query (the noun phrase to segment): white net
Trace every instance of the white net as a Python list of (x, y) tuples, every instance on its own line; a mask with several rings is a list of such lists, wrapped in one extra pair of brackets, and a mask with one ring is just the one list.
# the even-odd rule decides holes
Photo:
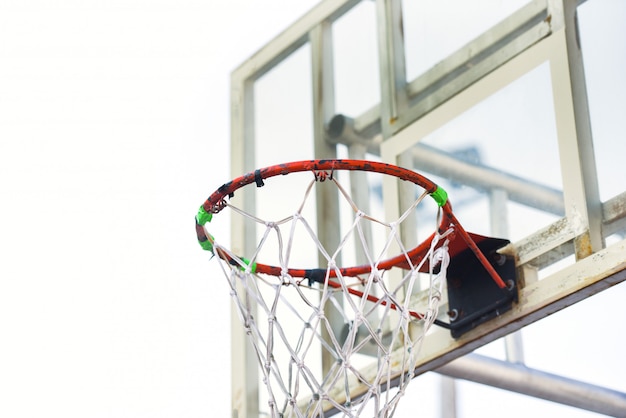
[[(353, 217), (337, 248), (326, 248), (303, 215), (303, 210), (317, 179), (310, 183), (301, 202), (294, 205), (293, 214), (283, 219), (268, 221), (249, 214), (229, 203), (225, 203), (234, 216), (242, 216), (258, 224), (262, 233), (255, 253), (248, 259), (238, 256), (214, 240), (213, 247), (229, 285), (238, 313), (257, 355), (263, 382), (267, 389), (267, 408), (270, 417), (319, 417), (337, 414), (343, 417), (373, 416), (390, 418), (413, 375), (423, 338), (437, 317), (448, 263), (448, 236), (453, 230), (437, 231), (437, 218), (433, 222), (435, 232), (425, 246), (424, 257), (411, 257), (401, 238), (401, 225), (408, 217), (414, 217), (418, 206), (428, 193), (424, 192), (395, 222), (382, 221), (361, 211), (336, 179), (332, 178), (319, 187), (336, 186), (342, 199), (350, 206)], [(295, 270), (289, 263), (306, 246), (315, 248), (326, 265), (308, 270)], [(367, 262), (357, 275), (337, 265), (342, 253), (355, 244), (364, 253)], [(375, 250), (372, 242), (366, 242), (365, 223), (371, 223), (386, 230), (382, 250)], [(267, 251), (275, 253), (276, 265), (271, 275), (258, 271), (257, 264), (266, 261), (259, 258)], [(403, 256), (401, 268), (380, 267), (392, 250)], [(414, 297), (421, 286), (423, 298)]]

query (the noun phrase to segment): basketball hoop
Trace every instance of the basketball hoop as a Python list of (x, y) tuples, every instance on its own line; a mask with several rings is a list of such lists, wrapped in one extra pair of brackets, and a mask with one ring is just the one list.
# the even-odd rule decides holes
[[(430, 180), (410, 170), (379, 162), (348, 160), (312, 160), (282, 164), (256, 170), (221, 186), (201, 206), (196, 217), (196, 231), (201, 247), (215, 255), (227, 280), (235, 306), (256, 353), (268, 396), (268, 406), (272, 417), (317, 417), (333, 411), (352, 418), (367, 413), (379, 417), (391, 417), (414, 374), (420, 348), (426, 334), (433, 324), (462, 332), (472, 328), (479, 319), (492, 314), (481, 309), (470, 312), (460, 308), (450, 315), (450, 324), (437, 318), (449, 264), (457, 256), (471, 254), (483, 270), (495, 292), (509, 304), (516, 294), (514, 280), (504, 280), (476, 242), (492, 243), (491, 239), (467, 233), (454, 215), (445, 191)], [(413, 183), (421, 192), (412, 205), (395, 221), (381, 220), (360, 210), (338, 180), (338, 172), (347, 170), (379, 173)], [(312, 178), (303, 187), (303, 199), (294, 205), (291, 215), (279, 220), (264, 220), (233, 205), (231, 199), (239, 188), (252, 184), (262, 188), (265, 179), (298, 172), (312, 172)], [(326, 248), (303, 215), (303, 209), (314, 187), (335, 187), (352, 212), (352, 223), (336, 248)], [(228, 208), (234, 216), (241, 216), (265, 229), (254, 254), (234, 254), (208, 232), (206, 227), (214, 215)], [(407, 248), (401, 237), (401, 225), (422, 205), (426, 196), (430, 196), (438, 208), (431, 235), (414, 248)], [(327, 265), (298, 266), (291, 261), (305, 240), (312, 244)], [(350, 238), (366, 253), (367, 263), (347, 267), (339, 264)], [(374, 252), (374, 243), (368, 242), (362, 228), (368, 222), (384, 227), (386, 235), (381, 251)], [(274, 237), (277, 263), (266, 263), (261, 259), (270, 237)], [(329, 316), (339, 317), (343, 324), (342, 330), (333, 329)], [(420, 288), (420, 283), (427, 283), (421, 302), (416, 302), (414, 295)], [(332, 360), (323, 364), (312, 354), (316, 349)], [(370, 374), (356, 363), (372, 363)], [(296, 239), (295, 230), (304, 231)], [(461, 323), (461, 331), (452, 323)]]

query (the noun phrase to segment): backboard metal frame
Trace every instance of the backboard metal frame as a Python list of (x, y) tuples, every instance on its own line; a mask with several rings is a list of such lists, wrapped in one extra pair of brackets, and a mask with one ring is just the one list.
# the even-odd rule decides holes
[[(484, 189), (505, 189), (509, 196), (522, 201), (527, 195), (539, 196), (538, 202), (563, 217), (554, 223), (507, 247), (506, 251), (515, 257), (517, 267), (523, 279), (518, 302), (510, 311), (454, 340), (446, 330), (436, 330), (425, 340), (416, 374), (440, 367), (454, 359), (626, 279), (626, 239), (605, 247), (605, 237), (626, 229), (626, 191), (603, 203), (599, 196), (582, 59), (577, 30), (576, 9), (582, 0), (534, 0), (409, 83), (405, 76), (401, 0), (376, 0), (378, 30), (381, 103), (351, 120), (352, 137), (341, 137), (335, 141), (345, 144), (353, 155), (368, 151), (400, 166), (415, 165), (415, 147), (438, 158), (451, 158), (419, 143), (426, 135), (543, 63), (549, 63), (552, 84), (563, 189), (561, 193), (518, 182), (503, 175), (481, 176), (487, 168), (473, 167), (477, 183), (485, 180)], [(254, 82), (308, 42), (311, 52), (312, 77), (314, 158), (337, 158), (336, 146), (328, 140), (328, 124), (335, 115), (331, 24), (357, 4), (359, 0), (324, 0), (235, 70), (231, 76), (231, 169), (233, 177), (255, 169)], [(231, 346), (233, 417), (259, 416), (259, 379), (255, 356), (233, 311)], [(254, 252), (255, 231), (252, 225), (232, 220), (231, 246), (234, 252), (244, 254)], [(386, 213), (399, 214), (403, 194), (389, 178), (383, 184)], [(339, 240), (339, 226), (326, 217), (319, 223), (319, 239), (330, 244)], [(539, 281), (536, 275), (537, 270), (573, 254), (576, 262)], [(337, 202), (333, 195), (317, 195), (318, 213), (337, 213)], [(254, 194), (244, 190), (238, 196), (243, 210), (254, 213)], [(455, 176), (453, 160), (449, 172), (442, 175)], [(464, 166), (457, 162), (461, 172)]]

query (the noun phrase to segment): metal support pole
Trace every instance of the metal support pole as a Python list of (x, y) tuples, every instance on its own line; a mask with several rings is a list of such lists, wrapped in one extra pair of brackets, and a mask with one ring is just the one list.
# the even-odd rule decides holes
[(414, 164), (421, 170), (453, 181), (457, 181), (480, 190), (488, 191), (497, 188), (506, 191), (510, 200), (535, 208), (561, 216), (565, 213), (562, 192), (558, 190), (528, 180), (484, 165), (476, 164), (470, 164), (434, 147), (420, 143), (413, 147)]
[[(368, 181), (366, 172), (350, 171), (350, 181), (351, 197), (359, 209), (366, 213), (370, 213), (370, 194)], [(366, 153), (367, 147), (360, 144), (352, 144), (348, 146), (348, 158), (357, 160), (366, 159)], [(365, 238), (365, 242), (373, 244), (371, 224), (365, 221), (361, 226)], [(367, 257), (360, 246), (356, 246), (355, 251), (356, 251), (355, 258), (357, 264), (364, 264), (368, 262)]]
[(408, 107), (408, 97), (406, 87), (405, 63), (404, 58), (404, 40), (401, 5), (401, 0), (376, 0), (378, 39), (378, 49), (381, 90), (381, 101), (380, 112), (382, 133), (384, 138), (388, 138), (398, 129), (394, 125), (400, 114), (404, 113)]
[[(243, 325), (238, 319), (238, 313), (235, 304), (231, 302), (231, 336), (230, 345), (232, 358), (231, 371), (232, 416), (242, 418), (258, 416), (259, 410), (259, 379), (257, 358), (253, 347), (248, 338), (246, 330)], [(254, 167), (255, 150), (254, 95), (253, 81), (240, 78), (237, 74), (233, 74), (231, 82), (231, 172), (234, 177), (250, 170)], [(238, 254), (254, 254), (256, 238), (255, 224), (249, 221), (231, 218), (231, 239), (232, 249)], [(237, 196), (239, 206), (248, 212), (254, 212), (256, 204), (254, 189), (244, 189)], [(257, 306), (252, 306), (251, 311), (255, 312)]]
[[(408, 167), (414, 167), (419, 170), (470, 186), (482, 191), (501, 189), (507, 192), (508, 199), (515, 202), (561, 216), (565, 214), (562, 191), (481, 164), (471, 164), (458, 158), (451, 154), (426, 144), (420, 143), (413, 146), (411, 153), (412, 159), (404, 164)], [(367, 152), (380, 156), (380, 146), (383, 140), (379, 124), (371, 124), (360, 130), (356, 127), (357, 121), (340, 114), (334, 116), (328, 126), (327, 135), (329, 140), (334, 143), (349, 146), (353, 144), (361, 144), (367, 147)]]
[[(332, 42), (332, 26), (330, 22), (324, 21), (313, 28), (308, 36), (311, 46), (313, 113), (314, 152), (315, 158), (322, 159), (329, 159), (336, 158), (336, 145), (332, 144), (326, 140), (326, 125), (334, 114), (334, 88)], [(340, 240), (339, 207), (337, 191), (333, 188), (325, 187), (317, 187), (316, 191), (317, 222), (318, 236), (321, 243), (332, 252), (338, 247)], [(326, 309), (325, 314), (335, 336), (339, 335), (344, 325), (344, 319), (333, 309)], [(322, 350), (322, 367), (325, 373), (331, 368), (335, 361), (334, 357), (327, 350)], [(330, 336), (326, 328), (322, 326), (322, 334), (324, 339), (330, 341)], [(319, 260), (320, 266), (325, 266), (326, 260), (320, 255)], [(341, 263), (341, 259), (336, 259), (337, 263)]]
[(441, 376), (441, 418), (456, 418), (457, 414), (456, 389), (456, 383), (455, 379), (447, 376)]
[(626, 393), (621, 392), (556, 375), (532, 369), (520, 364), (514, 364), (474, 354), (468, 354), (435, 370), (443, 375), (487, 385), (590, 411), (615, 417), (626, 416)]
[[(508, 193), (502, 189), (493, 189), (490, 193), (490, 205), (491, 235), (502, 238), (508, 238), (509, 234), (508, 221), (508, 207), (507, 209)], [(517, 331), (504, 337), (504, 341), (507, 361), (515, 363), (524, 363), (523, 345), (521, 331)]]

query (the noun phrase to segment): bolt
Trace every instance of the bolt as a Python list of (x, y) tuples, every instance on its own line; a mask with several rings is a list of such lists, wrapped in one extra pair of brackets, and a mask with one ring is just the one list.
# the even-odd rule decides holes
[(457, 309), (453, 309), (447, 312), (447, 313), (449, 317), (450, 321), (455, 321), (458, 317), (458, 311)]
[(493, 259), (495, 263), (499, 266), (503, 266), (506, 262), (506, 256), (502, 254), (495, 252), (493, 255)]

